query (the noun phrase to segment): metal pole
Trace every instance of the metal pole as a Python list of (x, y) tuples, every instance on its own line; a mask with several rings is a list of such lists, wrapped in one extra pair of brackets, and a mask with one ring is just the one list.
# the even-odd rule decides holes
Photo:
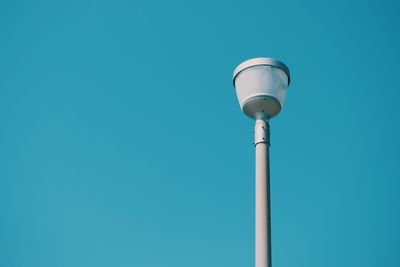
[(270, 134), (268, 121), (261, 119), (256, 120), (254, 135), (255, 133), (255, 139), (254, 143), (256, 152), (256, 180), (255, 184), (256, 188), (256, 197), (255, 204), (256, 208), (255, 217), (256, 222), (255, 225), (255, 267), (271, 267), (271, 237), (270, 214), (270, 191), (269, 156)]

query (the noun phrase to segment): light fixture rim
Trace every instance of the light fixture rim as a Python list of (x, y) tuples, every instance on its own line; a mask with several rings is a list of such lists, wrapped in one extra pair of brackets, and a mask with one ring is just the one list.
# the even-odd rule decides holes
[(288, 67), (282, 62), (278, 60), (273, 58), (260, 57), (258, 58), (253, 58), (245, 61), (238, 65), (234, 71), (233, 78), (233, 84), (235, 88), (235, 80), (238, 74), (244, 70), (251, 67), (263, 65), (268, 66), (272, 66), (280, 69), (285, 72), (288, 77), (288, 87), (290, 83), (290, 72)]
[[(271, 119), (279, 114), (282, 110), (282, 104), (278, 99), (278, 98), (272, 95), (268, 94), (265, 94), (261, 95), (255, 95), (250, 97), (243, 102), (243, 106), (241, 106), (241, 109), (244, 114), (251, 118), (256, 119), (267, 119), (267, 120)], [(246, 111), (246, 106), (255, 100), (262, 99), (266, 100), (267, 98), (273, 100), (279, 107), (279, 111), (275, 114), (271, 116), (266, 116), (267, 114), (263, 112), (261, 112), (265, 114), (265, 116), (252, 116), (247, 112)]]

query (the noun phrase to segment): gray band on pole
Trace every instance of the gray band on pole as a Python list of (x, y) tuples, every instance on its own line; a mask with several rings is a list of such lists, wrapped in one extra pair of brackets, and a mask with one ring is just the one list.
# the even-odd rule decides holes
[(254, 144), (255, 146), (260, 143), (265, 143), (269, 145), (270, 145), (270, 129), (268, 121), (261, 119), (257, 120), (256, 119), (256, 124), (254, 134)]

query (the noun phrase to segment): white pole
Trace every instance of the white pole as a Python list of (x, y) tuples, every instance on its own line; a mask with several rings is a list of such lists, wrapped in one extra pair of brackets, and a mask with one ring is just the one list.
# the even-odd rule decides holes
[(255, 133), (255, 139), (254, 143), (256, 152), (256, 180), (255, 184), (256, 188), (256, 197), (255, 204), (256, 208), (255, 217), (256, 222), (255, 225), (255, 267), (271, 267), (271, 238), (270, 215), (270, 208), (269, 163), (269, 126), (268, 122), (262, 119), (257, 119), (256, 121), (254, 135)]

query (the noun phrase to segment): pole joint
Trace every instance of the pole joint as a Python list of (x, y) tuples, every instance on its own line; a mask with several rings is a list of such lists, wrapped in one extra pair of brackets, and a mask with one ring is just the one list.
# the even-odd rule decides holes
[(267, 120), (259, 119), (257, 119), (255, 124), (254, 137), (254, 146), (255, 146), (260, 143), (266, 143), (264, 144), (270, 145), (270, 128), (269, 124)]

